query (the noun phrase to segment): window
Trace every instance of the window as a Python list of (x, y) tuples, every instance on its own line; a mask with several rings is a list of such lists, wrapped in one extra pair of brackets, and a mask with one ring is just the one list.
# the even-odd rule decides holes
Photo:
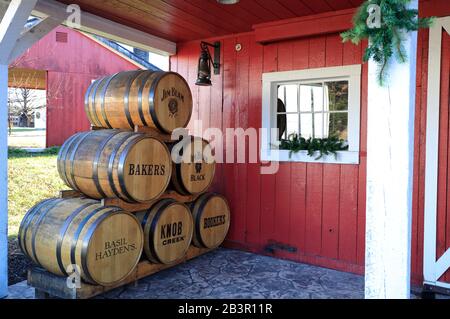
[[(267, 73), (263, 75), (263, 120), (262, 127), (268, 129), (278, 128), (278, 136), (268, 135), (262, 140), (261, 155), (262, 160), (273, 161), (295, 161), (352, 164), (359, 163), (360, 80), (361, 76), (361, 65), (334, 67), (296, 71)], [(275, 144), (282, 139), (288, 139), (291, 134), (299, 134), (305, 138), (320, 138), (337, 137), (345, 141), (349, 146), (348, 151), (338, 152), (338, 156), (326, 156), (316, 161), (314, 157), (308, 156), (306, 150), (290, 156), (288, 150), (279, 150)]]

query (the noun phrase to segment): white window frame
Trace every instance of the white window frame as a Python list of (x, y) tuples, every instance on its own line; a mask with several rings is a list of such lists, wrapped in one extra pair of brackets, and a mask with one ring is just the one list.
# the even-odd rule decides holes
[[(263, 83), (262, 106), (262, 128), (267, 130), (268, 134), (263, 134), (261, 141), (261, 161), (295, 162), (329, 163), (342, 164), (359, 164), (360, 136), (360, 116), (361, 94), (361, 64), (354, 65), (311, 69), (281, 72), (264, 73), (262, 79)], [(333, 155), (323, 156), (320, 160), (315, 160), (319, 153), (314, 156), (309, 156), (306, 151), (300, 151), (289, 156), (290, 150), (281, 150), (273, 148), (270, 133), (270, 128), (276, 127), (277, 113), (276, 109), (278, 96), (277, 87), (280, 84), (317, 81), (323, 82), (332, 81), (343, 81), (348, 81), (349, 85), (348, 108), (348, 139), (349, 147), (348, 151), (341, 151), (337, 152), (337, 158)]]

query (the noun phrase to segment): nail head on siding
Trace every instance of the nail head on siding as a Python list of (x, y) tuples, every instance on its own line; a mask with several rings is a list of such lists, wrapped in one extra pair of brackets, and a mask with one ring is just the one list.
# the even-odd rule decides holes
[(240, 52), (242, 49), (242, 45), (240, 44), (236, 44), (235, 48), (237, 52)]

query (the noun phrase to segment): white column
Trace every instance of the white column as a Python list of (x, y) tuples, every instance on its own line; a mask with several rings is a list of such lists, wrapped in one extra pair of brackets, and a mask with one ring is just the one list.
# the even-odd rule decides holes
[(7, 7), (1, 6), (2, 13), (5, 11), (0, 23), (0, 298), (5, 297), (8, 293), (8, 278), (7, 274), (8, 262), (8, 240), (7, 236), (8, 220), (8, 204), (7, 200), (8, 196), (8, 173), (7, 169), (8, 165), (7, 143), (8, 131), (8, 126), (7, 122), (8, 116), (7, 89), (8, 91), (8, 63), (11, 52), (14, 48), (28, 18), (37, 1), (38, 0), (12, 0)]
[[(414, 123), (416, 72), (417, 32), (405, 35), (405, 48), (408, 55), (408, 63), (400, 64), (393, 61), (389, 68), (389, 81), (385, 87), (379, 87), (376, 78), (378, 67), (373, 61), (369, 61), (368, 112), (367, 196), (366, 223), (366, 243), (365, 294), (366, 298), (410, 298), (410, 288), (411, 242), (414, 135)], [(411, 2), (410, 8), (417, 8), (417, 0)]]
[(8, 129), (7, 120), (8, 108), (7, 101), (8, 79), (8, 65), (0, 65), (0, 299), (6, 296), (8, 292), (8, 277), (7, 273), (8, 263), (8, 239), (7, 235), (8, 223), (8, 207), (7, 196), (8, 192), (7, 183), (8, 170), (7, 139)]

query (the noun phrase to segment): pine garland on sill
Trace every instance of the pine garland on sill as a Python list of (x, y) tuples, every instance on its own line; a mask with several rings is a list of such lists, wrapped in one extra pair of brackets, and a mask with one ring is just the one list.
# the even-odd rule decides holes
[[(408, 58), (403, 45), (404, 40), (403, 35), (406, 32), (412, 32), (424, 28), (430, 27), (435, 18), (418, 18), (418, 11), (407, 7), (411, 0), (367, 0), (361, 5), (353, 19), (353, 28), (341, 34), (341, 36), (344, 42), (350, 41), (355, 44), (359, 44), (363, 39), (369, 39), (369, 44), (364, 55), (364, 63), (372, 59), (379, 65), (378, 76), (378, 81), (381, 87), (384, 85), (388, 77), (387, 72), (392, 58), (395, 57), (398, 62), (402, 63), (406, 62)], [(375, 26), (372, 24), (375, 20), (373, 8), (379, 8), (380, 19), (380, 26)]]
[(319, 160), (324, 156), (333, 154), (337, 160), (337, 151), (344, 151), (348, 150), (348, 145), (345, 144), (345, 141), (336, 137), (322, 138), (324, 139), (316, 138), (312, 138), (306, 139), (302, 137), (297, 133), (293, 133), (289, 135), (288, 139), (281, 139), (279, 149), (284, 150), (289, 150), (289, 157), (292, 158), (292, 154), (297, 153), (301, 151), (307, 151), (308, 156), (314, 156), (316, 152), (319, 152), (319, 156), (314, 159)]

